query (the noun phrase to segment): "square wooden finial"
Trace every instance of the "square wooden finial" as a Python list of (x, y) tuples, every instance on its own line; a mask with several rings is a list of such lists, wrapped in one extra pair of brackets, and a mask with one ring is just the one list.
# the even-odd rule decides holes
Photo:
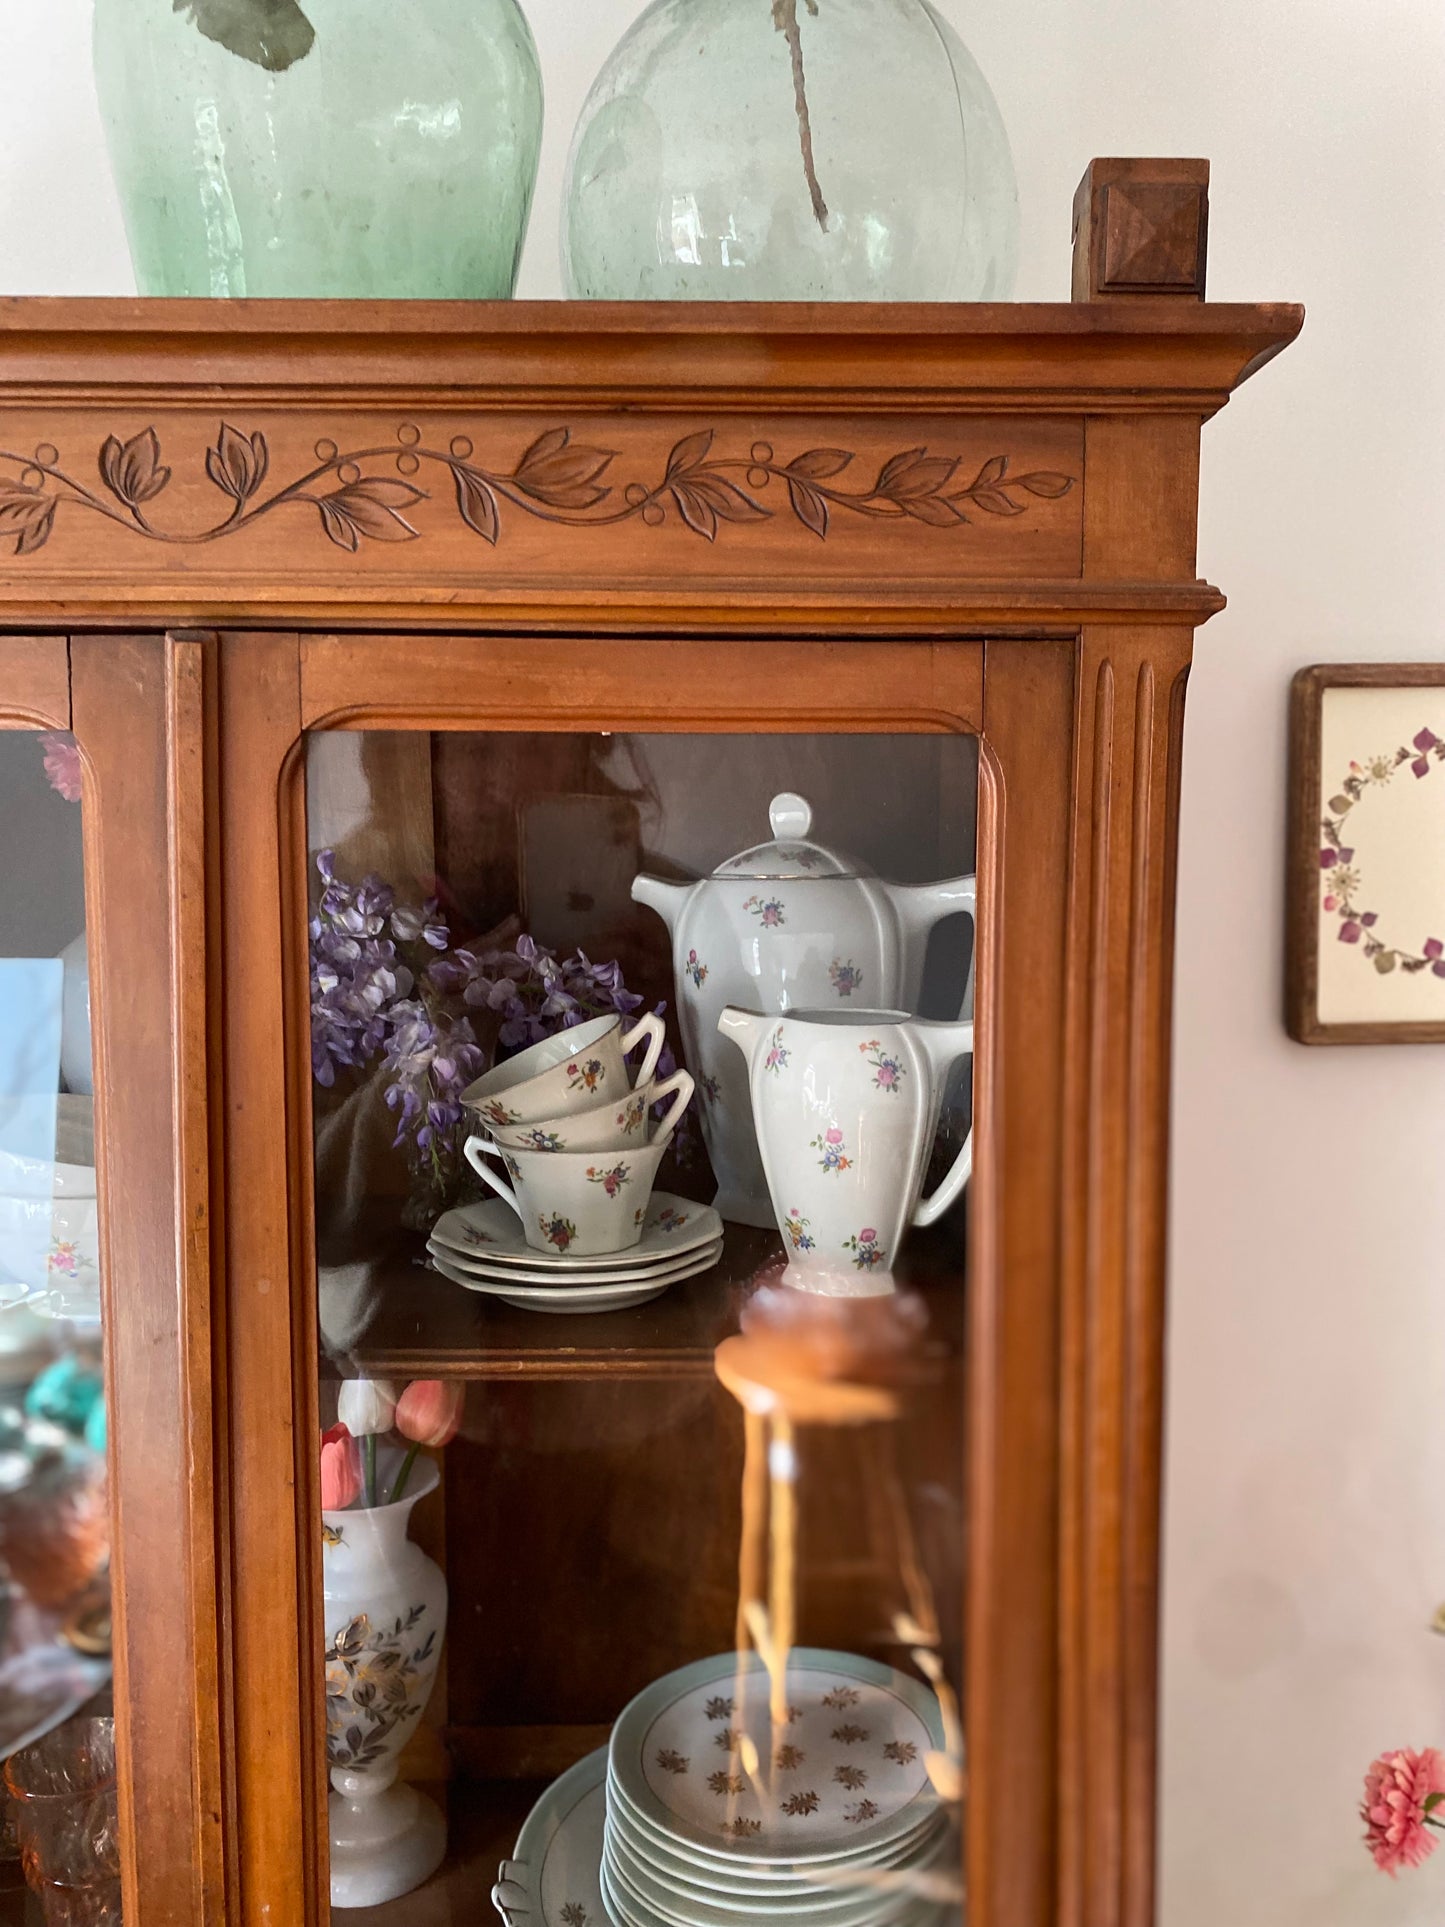
[(1085, 173), (1074, 201), (1073, 300), (1080, 301), (1118, 297), (1175, 295), (1198, 300), (1204, 299), (1207, 243), (1209, 163), (1205, 160), (1095, 159)]

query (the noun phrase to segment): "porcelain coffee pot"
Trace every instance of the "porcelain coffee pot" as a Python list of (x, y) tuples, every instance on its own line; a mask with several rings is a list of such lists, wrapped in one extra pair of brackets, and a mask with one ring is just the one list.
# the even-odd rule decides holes
[(877, 1295), (893, 1289), (891, 1274), (909, 1226), (932, 1224), (960, 1196), (972, 1169), (972, 1130), (944, 1179), (928, 1198), (920, 1197), (949, 1071), (973, 1050), (973, 1023), (931, 1021), (889, 1011), (805, 1012), (781, 1017), (730, 1008), (720, 1014), (719, 1034), (737, 1046), (746, 1062), (755, 1122), (776, 1219), (790, 1257), (784, 1283), (801, 1289), (837, 1296)]
[[(684, 885), (641, 874), (632, 885), (633, 898), (657, 911), (672, 933), (676, 997), (686, 1062), (697, 1078), (701, 1124), (719, 1187), (716, 1208), (725, 1219), (766, 1228), (773, 1220), (743, 1064), (717, 1031), (719, 1016), (728, 1005), (778, 1014), (797, 1009), (917, 1009), (930, 933), (943, 918), (960, 913), (975, 916), (975, 879), (969, 875), (914, 887), (886, 882), (849, 857), (809, 840), (813, 813), (804, 798), (786, 792), (773, 798), (770, 815), (774, 839), (726, 860), (708, 879)], [(960, 998), (962, 1016), (972, 1009), (972, 967)]]

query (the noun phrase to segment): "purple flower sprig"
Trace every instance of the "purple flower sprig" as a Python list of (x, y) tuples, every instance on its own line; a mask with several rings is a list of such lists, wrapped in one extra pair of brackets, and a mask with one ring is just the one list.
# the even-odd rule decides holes
[[(331, 1089), (341, 1071), (359, 1071), (381, 1058), (385, 1101), (396, 1117), (395, 1147), (408, 1149), (413, 1167), (438, 1192), (444, 1191), (458, 1170), (467, 1122), (460, 1095), (487, 1067), (487, 1055), (473, 1022), (486, 1018), (485, 1037), (496, 1027), (496, 1062), (560, 1031), (605, 1015), (629, 1016), (644, 1000), (626, 987), (618, 962), (595, 964), (580, 949), (565, 961), (523, 934), (512, 949), (453, 950), (450, 930), (435, 898), (417, 907), (398, 903), (394, 889), (376, 874), (350, 885), (336, 875), (333, 851), (322, 850), (316, 860), (323, 887), (310, 924), (312, 1053), (315, 1081)], [(659, 1059), (658, 1076), (670, 1076), (676, 1068), (675, 1055), (666, 1048)], [(677, 1147), (684, 1157), (692, 1149), (683, 1120)]]
[[(463, 1002), (470, 1010), (486, 1010), (499, 1019), (497, 1058), (498, 1063), (559, 1032), (611, 1014), (628, 1017), (642, 1006), (644, 999), (626, 987), (619, 962), (595, 963), (580, 948), (565, 960), (524, 933), (510, 950), (460, 951), (432, 966), (430, 975), (460, 989)], [(675, 1133), (678, 1157), (687, 1162), (694, 1148), (687, 1114)], [(670, 1046), (665, 1046), (658, 1060), (656, 1076), (663, 1080), (676, 1072), (678, 1062)], [(656, 1006), (655, 1014), (664, 1018), (667, 1008), (665, 1000)]]
[(310, 925), (313, 1072), (318, 1083), (331, 1089), (339, 1069), (360, 1070), (382, 1055), (388, 1080), (384, 1100), (398, 1115), (395, 1145), (409, 1148), (413, 1164), (440, 1186), (455, 1166), (462, 1113), (458, 1095), (484, 1068), (484, 1056), (466, 1018), (447, 1011), (430, 983), (429, 958), (449, 950), (450, 932), (434, 898), (419, 906), (397, 904), (394, 888), (374, 874), (353, 885), (336, 876), (333, 851), (323, 850), (316, 859), (323, 888)]

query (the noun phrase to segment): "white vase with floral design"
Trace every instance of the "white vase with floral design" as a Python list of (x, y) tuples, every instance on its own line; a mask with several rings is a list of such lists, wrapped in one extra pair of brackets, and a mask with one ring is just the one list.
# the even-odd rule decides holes
[[(326, 1636), (327, 1749), (332, 1789), (329, 1811), (331, 1902), (337, 1908), (380, 1905), (412, 1891), (435, 1873), (446, 1853), (446, 1821), (433, 1800), (397, 1780), (397, 1760), (425, 1710), (439, 1664), (447, 1614), (447, 1584), (441, 1569), (407, 1537), (414, 1504), (436, 1490), (441, 1477), (435, 1462), (418, 1459), (401, 1500), (373, 1507), (323, 1512), (323, 1565)], [(403, 1461), (401, 1452), (385, 1447), (378, 1452), (377, 1489), (389, 1492)]]

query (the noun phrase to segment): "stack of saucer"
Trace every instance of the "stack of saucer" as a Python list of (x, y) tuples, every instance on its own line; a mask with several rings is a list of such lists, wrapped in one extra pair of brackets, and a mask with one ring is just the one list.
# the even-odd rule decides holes
[(610, 1742), (602, 1894), (616, 1927), (693, 1927), (731, 1916), (743, 1895), (754, 1920), (795, 1921), (805, 1915), (812, 1927), (853, 1927), (884, 1921), (904, 1927), (937, 1919), (938, 1905), (924, 1880), (952, 1850), (947, 1813), (927, 1776), (927, 1755), (942, 1748), (936, 1704), (923, 1686), (884, 1666), (842, 1653), (802, 1649), (788, 1661), (785, 1716), (775, 1724), (769, 1709), (769, 1678), (753, 1654), (740, 1666), (735, 1654), (704, 1661), (668, 1676), (640, 1694), (619, 1718)]
[(942, 1927), (957, 1921), (959, 1846), (953, 1816), (932, 1790), (926, 1757), (943, 1746), (937, 1703), (925, 1687), (885, 1666), (839, 1652), (799, 1650), (789, 1658), (785, 1716), (775, 1725), (769, 1711), (769, 1683), (755, 1656), (726, 1655), (683, 1669), (643, 1691), (618, 1720), (609, 1747), (586, 1758), (550, 1788), (526, 1822), (512, 1861), (504, 1863), (493, 1898), (509, 1927), (752, 1927), (761, 1922), (819, 1927)]
[(540, 1252), (527, 1243), (517, 1216), (501, 1198), (448, 1211), (433, 1228), (428, 1248), (435, 1269), (454, 1282), (524, 1309), (555, 1313), (597, 1312), (644, 1303), (678, 1282), (711, 1268), (722, 1254), (723, 1226), (714, 1209), (655, 1190), (647, 1207), (639, 1241), (624, 1251), (596, 1257), (575, 1256), (563, 1248)]

